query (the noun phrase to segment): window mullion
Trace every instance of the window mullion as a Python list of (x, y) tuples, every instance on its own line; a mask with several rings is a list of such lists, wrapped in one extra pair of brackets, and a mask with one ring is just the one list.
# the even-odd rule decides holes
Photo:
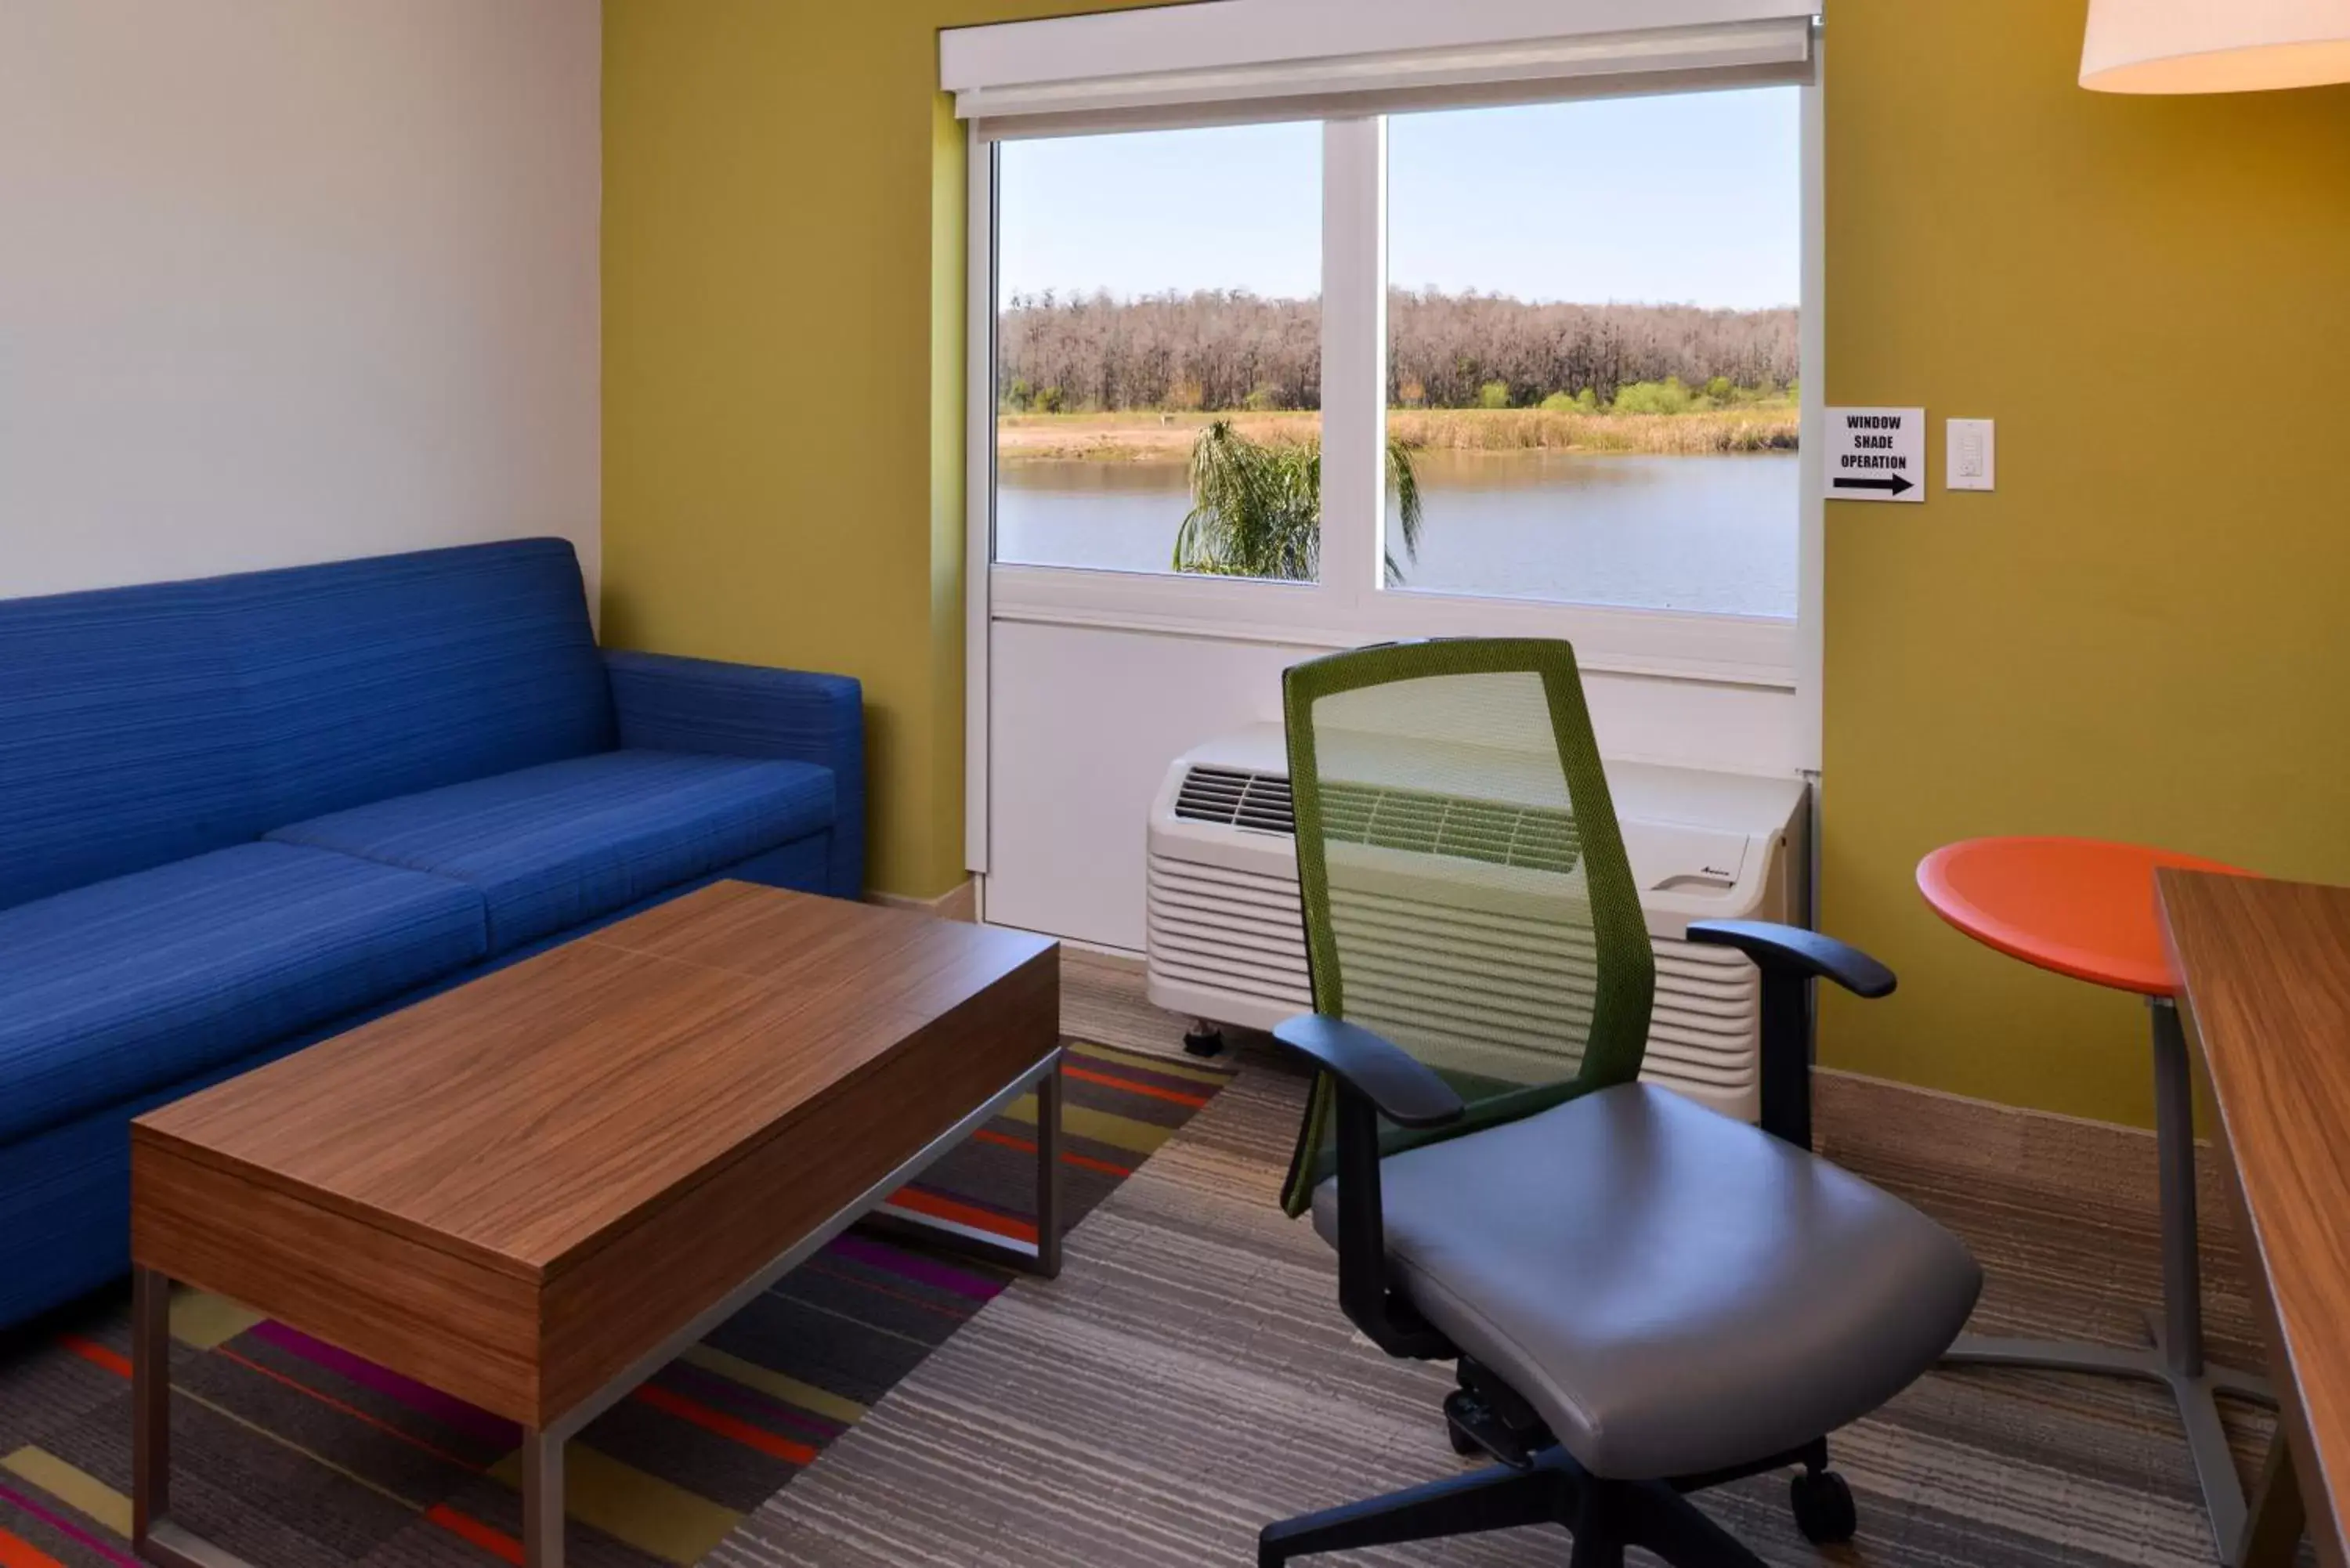
[(1329, 120), (1325, 125), (1321, 396), (1321, 590), (1332, 611), (1352, 621), (1367, 617), (1379, 581), (1384, 485), (1383, 455), (1386, 413), (1386, 122), (1382, 116)]

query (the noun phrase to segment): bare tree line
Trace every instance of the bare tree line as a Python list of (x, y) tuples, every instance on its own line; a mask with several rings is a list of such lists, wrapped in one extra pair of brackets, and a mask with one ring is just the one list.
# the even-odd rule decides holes
[[(1470, 407), (1493, 400), (1492, 385), (1505, 388), (1511, 406), (1531, 406), (1552, 395), (1590, 392), (1604, 405), (1625, 385), (1676, 378), (1694, 388), (1721, 378), (1741, 388), (1784, 388), (1799, 376), (1797, 312), (1790, 307), (1740, 312), (1688, 306), (1532, 304), (1499, 296), (1396, 290), (1389, 296), (1389, 401), (1405, 406)], [(1309, 409), (1320, 405), (1319, 300), (1268, 299), (1243, 292), (1201, 291), (1120, 300), (1107, 296), (1014, 296), (998, 321), (998, 391), (1003, 407), (1045, 410)]]

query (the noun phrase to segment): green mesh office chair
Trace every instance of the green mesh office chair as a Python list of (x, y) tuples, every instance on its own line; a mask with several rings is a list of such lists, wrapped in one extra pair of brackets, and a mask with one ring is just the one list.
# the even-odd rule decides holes
[(1960, 1242), (1921, 1213), (1809, 1153), (1807, 981), (1822, 976), (1866, 997), (1891, 992), (1894, 975), (1859, 951), (1810, 931), (1744, 921), (1692, 925), (1690, 939), (1739, 949), (1762, 967), (1763, 1127), (1750, 1127), (1639, 1081), (1656, 964), (1568, 644), (1536, 640), (1457, 640), (1375, 647), (1297, 665), (1284, 678), (1298, 859), (1315, 1012), (1276, 1029), (1275, 1039), (1318, 1069), (1284, 1199), (1337, 1249), (1341, 1310), (1391, 1355), (1457, 1362), (1459, 1386), (1444, 1406), (1454, 1449), (1497, 1462), (1402, 1493), (1274, 1524), (1261, 1532), (1259, 1562), (1550, 1521), (1573, 1532), (1573, 1568), (1615, 1568), (1638, 1545), (1682, 1568), (1761, 1568), (1761, 1561), (1686, 1500), (1690, 1490), (1789, 1466), (1797, 1523), (1814, 1542), (1846, 1540), (1856, 1526), (1849, 1489), (1827, 1468), (1825, 1434), (1878, 1407), (1934, 1365), (1972, 1311), (1981, 1275)]

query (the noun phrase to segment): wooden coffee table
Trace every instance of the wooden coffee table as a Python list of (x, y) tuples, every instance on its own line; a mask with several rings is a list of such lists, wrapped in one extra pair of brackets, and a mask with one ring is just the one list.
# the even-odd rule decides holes
[(563, 1444), (588, 1421), (1024, 1094), (1036, 1094), (1038, 1223), (1034, 1245), (1003, 1244), (1016, 1262), (1049, 1275), (1059, 1262), (1058, 948), (1042, 938), (730, 881), (711, 886), (138, 1118), (132, 1127), (134, 1306), (134, 1547), (171, 1568), (235, 1568), (237, 1560), (169, 1519), (169, 1286), (174, 1279), (205, 1288), (520, 1424), (525, 1562), (556, 1568), (563, 1552)]

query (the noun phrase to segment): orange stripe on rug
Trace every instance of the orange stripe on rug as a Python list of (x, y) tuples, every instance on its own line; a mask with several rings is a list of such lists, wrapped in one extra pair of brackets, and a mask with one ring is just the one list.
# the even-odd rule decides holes
[[(1121, 1179), (1133, 1175), (1133, 1168), (1065, 1150), (1060, 1158), (1065, 1164)], [(1034, 1142), (983, 1127), (973, 1135), (975, 1138), (1029, 1154), (1036, 1153), (1036, 1146)]]
[(1034, 1221), (1016, 1220), (969, 1204), (909, 1187), (900, 1189), (887, 1200), (887, 1205), (1034, 1244), (1037, 1237)]
[(0, 1530), (0, 1568), (63, 1568), (58, 1562), (27, 1542), (4, 1530)]
[(78, 1356), (120, 1376), (127, 1378), (132, 1376), (132, 1366), (129, 1359), (109, 1347), (77, 1334), (59, 1334), (57, 1343)]
[(424, 1512), (425, 1520), (519, 1566), (525, 1560), (523, 1543), (515, 1538), (444, 1503), (432, 1506)]
[(366, 1412), (221, 1345), (212, 1352), (284, 1385), (321, 1404), (446, 1462), (478, 1473), (486, 1469), (484, 1465), (450, 1452)]
[(636, 1400), (751, 1448), (801, 1467), (814, 1463), (818, 1453), (812, 1446), (788, 1439), (652, 1383), (639, 1386), (631, 1397)]
[(1091, 1069), (1069, 1065), (1065, 1057), (1062, 1068), (1063, 1076), (1115, 1088), (1120, 1091), (1159, 1099), (1196, 1109), (1203, 1107), (1209, 1103), (1209, 1096), (1191, 1095), (1155, 1085), (1143, 1084)]

